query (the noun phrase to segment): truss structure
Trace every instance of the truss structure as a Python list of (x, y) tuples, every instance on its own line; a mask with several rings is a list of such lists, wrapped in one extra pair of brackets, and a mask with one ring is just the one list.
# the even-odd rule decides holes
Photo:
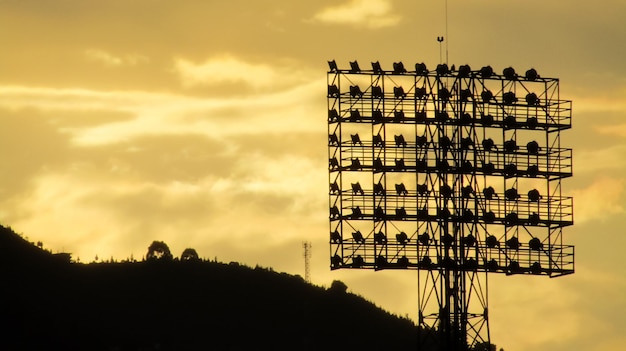
[(561, 180), (572, 176), (572, 150), (561, 146), (560, 132), (571, 127), (571, 101), (560, 100), (558, 79), (540, 77), (533, 68), (520, 75), (511, 67), (498, 74), (489, 66), (474, 71), (465, 64), (457, 70), (440, 63), (433, 72), (422, 63), (415, 64), (415, 70), (407, 70), (401, 62), (393, 63), (393, 70), (383, 70), (377, 61), (370, 70), (362, 70), (355, 60), (348, 69), (339, 69), (334, 61), (330, 61), (327, 77), (330, 240), (330, 269), (417, 269), (419, 277), (419, 340), (422, 349), (467, 350), (489, 343), (487, 273), (540, 275), (554, 277), (574, 273), (574, 247), (563, 243), (563, 228), (573, 224), (573, 198), (562, 195)]

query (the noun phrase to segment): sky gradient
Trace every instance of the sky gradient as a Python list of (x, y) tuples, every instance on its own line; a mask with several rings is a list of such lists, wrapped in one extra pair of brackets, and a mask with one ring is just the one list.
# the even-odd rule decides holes
[[(393, 62), (403, 61), (407, 67), (423, 61), (432, 69), (441, 61), (437, 37), (446, 34), (445, 1), (372, 0), (310, 1), (267, 0), (93, 1), (69, 0), (0, 0), (0, 44), (0, 161), (0, 221), (54, 252), (65, 251), (84, 262), (103, 259), (143, 258), (152, 240), (165, 240), (176, 257), (189, 246), (206, 258), (239, 262), (304, 275), (302, 240), (312, 241), (312, 283), (328, 286), (333, 279), (344, 280), (350, 290), (393, 312), (415, 318), (417, 290), (416, 272), (330, 271), (328, 253), (328, 199), (326, 103), (326, 61), (333, 59), (344, 69), (355, 59), (364, 67), (377, 60), (389, 70)], [(626, 347), (626, 282), (624, 261), (626, 208), (626, 0), (548, 2), (542, 1), (448, 0), (447, 40), (449, 64), (468, 64), (475, 69), (491, 64), (497, 72), (512, 65), (519, 73), (534, 67), (542, 76), (560, 78), (561, 98), (573, 101), (573, 129), (561, 133), (564, 146), (574, 148), (574, 177), (563, 182), (564, 194), (574, 196), (575, 225), (565, 229), (564, 243), (576, 245), (576, 274), (562, 278), (494, 276), (489, 279), (491, 340), (506, 351), (582, 349), (596, 351)]]

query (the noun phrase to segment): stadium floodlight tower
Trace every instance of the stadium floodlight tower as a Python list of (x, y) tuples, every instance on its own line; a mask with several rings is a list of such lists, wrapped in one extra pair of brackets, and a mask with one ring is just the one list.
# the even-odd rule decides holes
[(533, 68), (520, 75), (510, 66), (499, 75), (489, 66), (473, 71), (467, 64), (451, 70), (446, 64), (439, 64), (433, 72), (420, 62), (410, 71), (400, 62), (393, 63), (393, 70), (384, 70), (378, 62), (372, 63), (371, 69), (363, 70), (355, 60), (348, 69), (339, 69), (335, 61), (329, 61), (328, 82), (328, 116), (330, 259), (331, 269), (416, 269), (418, 273), (418, 302), (419, 344), (421, 350), (479, 350), (490, 344), (487, 290), (488, 273), (541, 275), (553, 277), (574, 273), (574, 247), (562, 244), (563, 228), (573, 224), (573, 201), (562, 194), (561, 180), (572, 176), (572, 150), (561, 147), (560, 132), (571, 127), (571, 101), (560, 100), (558, 79), (540, 77)]

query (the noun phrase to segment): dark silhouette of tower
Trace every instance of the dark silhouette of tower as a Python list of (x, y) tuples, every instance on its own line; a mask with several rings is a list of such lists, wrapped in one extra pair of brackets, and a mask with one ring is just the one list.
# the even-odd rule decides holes
[(311, 282), (310, 272), (310, 268), (311, 250), (312, 246), (311, 242), (305, 241), (303, 243), (303, 254), (305, 265), (305, 281), (309, 283)]
[(362, 70), (356, 61), (350, 63), (350, 69), (341, 69), (331, 60), (327, 76), (330, 237), (330, 269), (350, 268), (381, 269), (417, 269), (419, 278), (418, 319), (420, 349), (467, 350), (490, 344), (487, 290), (487, 273), (539, 275), (554, 277), (574, 273), (574, 247), (562, 243), (563, 228), (573, 224), (573, 199), (562, 195), (561, 179), (572, 176), (572, 150), (561, 146), (560, 132), (571, 127), (571, 101), (560, 100), (558, 79), (540, 77), (533, 68), (520, 76), (511, 66), (498, 75), (489, 65), (474, 71), (466, 64), (452, 70), (444, 63), (429, 71), (424, 63), (415, 64), (415, 70), (407, 70), (402, 62), (393, 63), (393, 70), (383, 70), (379, 62), (373, 62), (371, 70)]

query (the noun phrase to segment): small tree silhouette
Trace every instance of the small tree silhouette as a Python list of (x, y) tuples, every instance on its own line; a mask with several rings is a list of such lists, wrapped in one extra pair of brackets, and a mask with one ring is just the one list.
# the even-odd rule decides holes
[(183, 261), (198, 261), (199, 259), (199, 257), (195, 249), (191, 248), (186, 248), (181, 255), (180, 260)]
[(332, 292), (337, 293), (346, 293), (348, 288), (346, 284), (339, 280), (334, 280), (331, 284), (330, 288), (328, 289)]
[(153, 241), (151, 245), (149, 246), (148, 251), (146, 258), (148, 260), (172, 260), (173, 257), (168, 246), (164, 242), (160, 241)]
[[(487, 342), (483, 342), (475, 345), (472, 351), (496, 351), (496, 346), (495, 344), (491, 344)], [(503, 351), (502, 348), (501, 351)]]

